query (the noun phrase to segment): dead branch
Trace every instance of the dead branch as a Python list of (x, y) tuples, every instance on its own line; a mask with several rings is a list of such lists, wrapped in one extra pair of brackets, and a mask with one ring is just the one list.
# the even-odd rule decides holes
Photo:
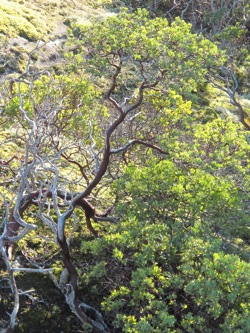
[(244, 110), (237, 97), (238, 83), (238, 81), (235, 72), (234, 73), (233, 61), (231, 61), (230, 65), (227, 69), (227, 67), (222, 67), (221, 70), (221, 74), (217, 74), (217, 69), (213, 70), (214, 69), (211, 69), (209, 75), (207, 75), (207, 82), (211, 83), (213, 86), (224, 92), (228, 95), (230, 102), (232, 105), (237, 107), (239, 114), (239, 119), (240, 121), (244, 126), (247, 130), (250, 130), (250, 121), (249, 116)]

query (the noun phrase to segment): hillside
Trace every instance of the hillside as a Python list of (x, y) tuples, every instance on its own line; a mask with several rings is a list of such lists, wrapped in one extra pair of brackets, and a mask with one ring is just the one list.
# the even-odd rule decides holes
[(16, 72), (21, 73), (26, 70), (26, 65), (30, 54), (32, 66), (38, 70), (60, 63), (63, 51), (62, 46), (66, 39), (67, 30), (70, 22), (75, 22), (84, 23), (89, 22), (92, 17), (101, 17), (107, 13), (103, 6), (95, 4), (91, 1), (92, 5), (85, 1), (55, 1), (51, 0), (41, 1), (12, 1), (2, 0), (0, 6), (0, 12), (1, 16), (0, 23), (1, 60), (0, 65), (0, 70), (2, 75)]
[(189, 332), (246, 333), (250, 331), (249, 311), (250, 251), (250, 147), (249, 143), (250, 117), (250, 50), (248, 26), (250, 7), (247, 1), (208, 2), (190, 1), (120, 0), (73, 1), (45, 0), (2, 0), (0, 4), (0, 285), (0, 333), (64, 332), (77, 333), (185, 333)]

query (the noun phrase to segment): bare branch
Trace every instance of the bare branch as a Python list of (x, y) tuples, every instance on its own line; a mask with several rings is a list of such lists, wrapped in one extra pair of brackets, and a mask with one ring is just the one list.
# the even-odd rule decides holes
[(111, 66), (115, 68), (115, 71), (112, 77), (112, 80), (111, 85), (109, 89), (106, 93), (105, 96), (115, 107), (122, 115), (124, 112), (123, 108), (119, 105), (119, 104), (111, 95), (115, 90), (117, 83), (117, 78), (121, 71), (122, 61), (119, 53), (113, 56), (115, 57), (117, 55), (119, 64), (117, 65), (113, 62), (115, 61), (110, 62)]
[(113, 149), (109, 152), (112, 154), (115, 154), (126, 151), (130, 146), (137, 144), (143, 145), (147, 147), (151, 148), (158, 151), (163, 154), (168, 155), (169, 155), (169, 153), (163, 150), (159, 147), (155, 145), (148, 142), (142, 141), (144, 140), (135, 139), (130, 141), (125, 145), (117, 149)]
[(47, 269), (42, 268), (38, 269), (29, 268), (17, 267), (11, 267), (11, 270), (14, 272), (20, 271), (21, 272), (39, 273), (45, 273), (52, 272), (54, 269), (53, 268)]
[(209, 82), (215, 87), (224, 92), (228, 95), (230, 99), (230, 103), (238, 108), (240, 122), (244, 125), (247, 130), (250, 130), (250, 121), (249, 117), (238, 100), (236, 96), (236, 93), (238, 89), (238, 81), (234, 71), (233, 65), (233, 61), (232, 60), (229, 68), (225, 67), (222, 67), (221, 70), (223, 74), (223, 76), (218, 74), (214, 74), (214, 73), (210, 71), (210, 75), (207, 76), (207, 81)]

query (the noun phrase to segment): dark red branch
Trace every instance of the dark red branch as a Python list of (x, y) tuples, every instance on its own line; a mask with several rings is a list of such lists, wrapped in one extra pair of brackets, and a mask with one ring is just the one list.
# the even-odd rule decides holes
[(128, 148), (136, 144), (143, 145), (149, 148), (156, 150), (162, 154), (167, 155), (169, 155), (169, 152), (165, 151), (159, 147), (155, 145), (148, 142), (142, 141), (144, 140), (135, 139), (130, 141), (127, 144), (122, 147), (118, 148), (119, 149), (114, 149), (109, 152), (112, 154), (114, 154), (126, 151)]
[(65, 154), (61, 152), (60, 151), (59, 146), (59, 142), (57, 142), (55, 143), (54, 139), (52, 136), (52, 141), (55, 146), (56, 149), (64, 159), (68, 161), (69, 163), (77, 165), (82, 175), (85, 180), (87, 185), (89, 184), (89, 180), (87, 176), (84, 171), (84, 166), (83, 166), (78, 162), (72, 159)]
[(8, 160), (7, 161), (1, 160), (0, 159), (0, 164), (3, 165), (8, 165), (13, 159), (17, 159), (19, 158), (15, 155), (13, 156)]

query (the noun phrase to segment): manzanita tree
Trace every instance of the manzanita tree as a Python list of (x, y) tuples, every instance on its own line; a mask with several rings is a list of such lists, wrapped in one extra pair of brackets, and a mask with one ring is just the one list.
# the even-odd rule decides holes
[[(171, 152), (169, 157), (161, 161), (151, 154), (142, 168), (132, 162), (125, 168), (123, 176), (113, 184), (113, 189), (123, 199), (118, 201), (116, 212), (120, 219), (120, 224), (110, 227), (110, 232), (91, 242), (82, 241), (81, 250), (84, 256), (90, 256), (88, 269), (83, 272), (83, 279), (88, 282), (89, 289), (98, 294), (104, 289), (102, 305), (105, 316), (113, 324), (114, 332), (202, 332), (247, 332), (249, 328), (249, 264), (249, 212), (247, 208), (249, 188), (249, 147), (242, 127), (227, 120), (217, 119), (206, 124), (198, 124), (188, 116), (189, 121), (181, 129), (176, 127), (172, 131), (171, 140), (162, 141), (162, 145), (171, 146)], [(98, 281), (92, 273), (98, 273)]]
[[(64, 74), (56, 75), (49, 71), (33, 72), (30, 67), (32, 56), (29, 60), (26, 72), (18, 77), (11, 77), (9, 95), (3, 91), (4, 109), (3, 113), (4, 125), (8, 125), (8, 131), (4, 133), (2, 146), (9, 147), (8, 152), (18, 151), (9, 158), (3, 156), (2, 162), (4, 181), (2, 194), (5, 207), (0, 248), (4, 264), (7, 269), (14, 298), (14, 307), (5, 331), (10, 332), (15, 327), (19, 304), (19, 292), (15, 282), (15, 272), (22, 270), (29, 271), (48, 272), (65, 297), (72, 310), (82, 322), (91, 324), (96, 331), (109, 332), (108, 328), (100, 313), (80, 300), (77, 270), (70, 252), (70, 245), (74, 235), (75, 227), (74, 221), (83, 219), (79, 209), (84, 211), (87, 224), (90, 231), (97, 235), (89, 220), (116, 222), (115, 218), (109, 217), (110, 208), (100, 214), (87, 198), (94, 193), (96, 202), (101, 201), (100, 208), (107, 206), (103, 190), (107, 193), (111, 182), (123, 174), (122, 166), (133, 160), (135, 164), (142, 163), (151, 149), (160, 159), (170, 155), (167, 145), (161, 147), (161, 134), (166, 139), (171, 126), (171, 119), (175, 112), (181, 123), (182, 114), (189, 113), (191, 104), (188, 100), (196, 90), (198, 84), (202, 82), (209, 66), (215, 66), (223, 59), (216, 46), (201, 36), (190, 32), (190, 25), (177, 18), (171, 25), (166, 19), (157, 18), (151, 19), (146, 10), (140, 10), (130, 13), (124, 9), (118, 14), (101, 21), (94, 21), (88, 26), (73, 25), (71, 29), (74, 52), (68, 53), (65, 59), (66, 68)], [(31, 269), (15, 267), (11, 262), (14, 243), (33, 230), (39, 235), (39, 227), (45, 228), (60, 248), (64, 269), (58, 282), (49, 267), (44, 269), (41, 263), (33, 263), (35, 267)], [(141, 146), (140, 152), (128, 153), (135, 146)], [(12, 184), (6, 189), (6, 183)], [(9, 181), (10, 174), (13, 180)]]

